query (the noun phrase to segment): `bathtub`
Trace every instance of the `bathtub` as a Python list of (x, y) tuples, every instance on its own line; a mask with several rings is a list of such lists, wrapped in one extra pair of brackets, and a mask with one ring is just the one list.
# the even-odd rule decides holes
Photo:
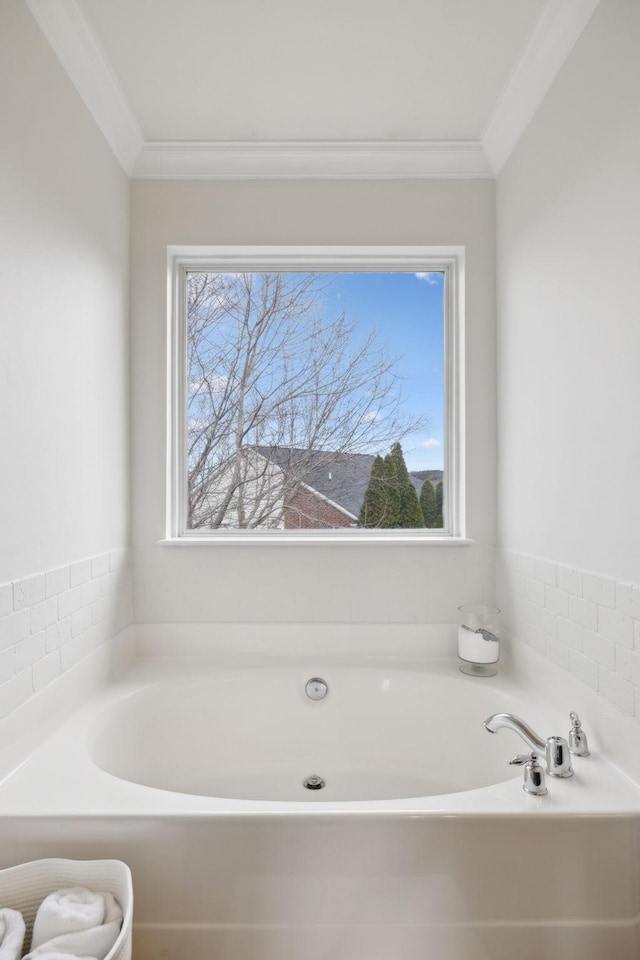
[[(145, 657), (83, 705), (27, 755), (0, 785), (0, 866), (42, 856), (120, 858), (132, 866), (135, 897), (134, 954), (137, 960), (210, 960), (325, 960), (422, 960), (427, 955), (443, 960), (539, 960), (597, 960), (614, 955), (620, 960), (637, 958), (640, 873), (640, 791), (603, 754), (588, 714), (583, 719), (592, 739), (593, 756), (574, 759), (575, 777), (548, 781), (549, 797), (535, 798), (522, 791), (522, 771), (507, 764), (525, 745), (510, 730), (488, 735), (482, 721), (495, 712), (519, 714), (543, 736), (566, 732), (569, 709), (585, 707), (573, 699), (544, 699), (504, 669), (495, 678), (477, 679), (462, 675), (453, 656), (433, 660), (407, 655), (277, 654), (233, 654), (226, 647), (216, 658)], [(304, 687), (313, 676), (327, 681), (327, 697), (309, 700)], [(308, 790), (303, 782), (314, 775), (326, 782), (322, 790)]]
[(362, 803), (382, 802), (392, 810), (396, 801), (430, 798), (488, 787), (518, 775), (508, 765), (509, 741), (495, 745), (480, 722), (498, 709), (521, 710), (521, 701), (503, 687), (480, 687), (440, 664), (420, 673), (386, 666), (352, 667), (326, 663), (321, 670), (328, 689), (323, 699), (309, 699), (304, 688), (318, 671), (296, 664), (260, 669), (231, 669), (148, 683), (105, 710), (92, 727), (87, 746), (90, 759), (100, 770), (127, 782), (186, 795), (260, 804), (316, 804), (353, 809)]
[[(522, 770), (507, 763), (516, 754), (527, 752), (524, 742), (511, 730), (489, 735), (482, 723), (492, 713), (509, 712), (521, 716), (543, 736), (568, 732), (570, 699), (560, 708), (536, 696), (504, 671), (493, 678), (471, 678), (459, 672), (456, 659), (321, 656), (225, 656), (214, 658), (149, 657), (135, 662), (124, 676), (92, 697), (25, 759), (0, 787), (0, 814), (43, 815), (200, 815), (395, 814), (500, 816), (622, 814), (640, 811), (639, 788), (595, 751), (590, 758), (574, 758), (575, 776), (569, 780), (548, 780), (549, 797), (531, 797), (522, 791)], [(315, 701), (306, 696), (305, 685), (313, 677), (323, 677), (329, 689), (325, 698)], [(312, 776), (325, 782), (321, 790), (308, 790), (304, 784)], [(49, 784), (44, 796), (37, 784)]]

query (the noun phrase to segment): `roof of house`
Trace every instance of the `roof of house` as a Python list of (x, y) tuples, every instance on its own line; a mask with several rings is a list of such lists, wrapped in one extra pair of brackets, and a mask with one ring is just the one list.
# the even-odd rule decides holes
[[(257, 446), (253, 447), (266, 459), (277, 464), (283, 471), (298, 470), (304, 465), (304, 475), (301, 479), (307, 485), (357, 518), (359, 513), (370, 478), (371, 469), (375, 456), (368, 454), (352, 454), (318, 450), (318, 451), (278, 446)], [(425, 479), (410, 472), (410, 476), (418, 494)], [(434, 474), (438, 473), (441, 480), (442, 471), (429, 471)]]

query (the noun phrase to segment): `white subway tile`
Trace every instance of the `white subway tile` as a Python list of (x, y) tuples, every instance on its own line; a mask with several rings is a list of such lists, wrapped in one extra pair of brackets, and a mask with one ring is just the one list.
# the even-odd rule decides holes
[(598, 690), (598, 666), (595, 662), (583, 656), (578, 650), (570, 649), (569, 653), (571, 673), (579, 680), (595, 690)]
[(539, 612), (539, 625), (546, 635), (556, 638), (556, 623), (557, 619), (555, 614), (550, 610), (546, 608), (542, 608)]
[(582, 572), (563, 565), (558, 565), (557, 570), (557, 584), (558, 588), (569, 594), (580, 597), (583, 593), (582, 578)]
[(564, 644), (552, 636), (547, 636), (546, 641), (546, 654), (550, 660), (567, 670), (570, 670), (570, 649)]
[(537, 625), (540, 608), (536, 605), (521, 597), (514, 598), (513, 608), (514, 614), (520, 620)]
[(13, 610), (13, 594), (12, 585), (9, 583), (0, 585), (0, 617), (8, 616)]
[(114, 634), (117, 620), (122, 619), (121, 627), (131, 623), (131, 589), (129, 571), (129, 552), (121, 547), (110, 552), (0, 585), (0, 718), (7, 716), (36, 691), (40, 690), (59, 675), (64, 663), (65, 670)]
[(62, 645), (70, 641), (72, 636), (72, 624), (71, 615), (65, 619), (60, 621), (58, 625), (59, 644)]
[(99, 623), (107, 618), (115, 606), (111, 597), (104, 597), (94, 604), (92, 608), (92, 622), (95, 624)]
[(621, 647), (617, 647), (616, 652), (616, 672), (621, 678), (629, 681), (637, 687), (640, 687), (640, 652)]
[(92, 623), (91, 607), (86, 607), (75, 612), (71, 617), (71, 632), (72, 638), (76, 638), (89, 629)]
[(544, 584), (536, 580), (527, 578), (525, 582), (525, 596), (530, 602), (538, 604), (540, 606), (544, 606), (544, 593), (545, 589)]
[(62, 671), (60, 653), (56, 650), (34, 664), (33, 669), (33, 685), (36, 692), (40, 690), (53, 680), (60, 675)]
[(69, 570), (69, 566), (63, 566), (50, 571), (45, 574), (45, 585), (46, 597), (49, 598), (56, 596), (70, 588)]
[(46, 655), (46, 642), (44, 632), (33, 635), (19, 642), (14, 648), (14, 672), (18, 674)]
[(555, 587), (557, 582), (557, 569), (555, 564), (547, 560), (541, 559), (536, 559), (535, 566), (535, 574), (537, 580), (551, 587)]
[(30, 613), (30, 629), (33, 634), (39, 633), (58, 621), (58, 600), (55, 596), (31, 608)]
[(4, 650), (0, 651), (0, 683), (4, 682), (14, 675), (14, 647), (9, 647)]
[(110, 555), (108, 553), (95, 557), (91, 561), (91, 575), (93, 579), (104, 576), (109, 573), (110, 565)]
[(82, 600), (82, 588), (78, 586), (62, 594), (58, 598), (58, 603), (59, 619), (63, 620), (71, 615), (81, 608)]
[(81, 589), (82, 593), (82, 600), (81, 602), (83, 607), (90, 605), (100, 598), (100, 585), (98, 580), (92, 580), (82, 585)]
[(30, 634), (30, 613), (29, 609), (24, 609), (4, 618), (0, 619), (0, 649), (12, 645), (26, 637)]
[(616, 606), (619, 612), (635, 619), (640, 620), (640, 588), (634, 584), (626, 583), (616, 583)]
[(546, 653), (546, 640), (545, 635), (540, 628), (532, 624), (523, 624), (522, 629), (522, 636), (526, 643), (543, 655)]
[(32, 670), (30, 667), (21, 673), (12, 677), (11, 679), (0, 685), (0, 720), (10, 714), (27, 700), (33, 693), (33, 681)]
[(585, 629), (583, 630), (582, 645), (582, 653), (602, 666), (611, 671), (615, 671), (616, 665), (616, 648), (614, 642), (601, 636), (601, 635)]
[(615, 674), (611, 673), (603, 668), (599, 668), (598, 683), (598, 688), (600, 693), (620, 710), (633, 716), (635, 713), (635, 687), (629, 681), (622, 679)]
[(22, 610), (27, 607), (31, 607), (45, 599), (46, 585), (44, 574), (39, 574), (18, 580), (13, 581), (13, 606), (15, 610)]
[(602, 607), (598, 607), (598, 632), (603, 636), (629, 648), (633, 647), (633, 621), (628, 617), (614, 610)]
[(58, 622), (45, 629), (45, 644), (47, 653), (51, 653), (59, 647), (61, 643), (60, 632), (60, 626)]
[(60, 648), (61, 669), (64, 671), (69, 669), (85, 657), (88, 652), (86, 633), (80, 636), (77, 636)]
[(569, 597), (565, 592), (546, 585), (545, 590), (545, 606), (559, 616), (568, 618), (569, 614)]
[(597, 605), (581, 598), (571, 596), (569, 599), (569, 615), (570, 619), (581, 626), (591, 630), (597, 630), (598, 621), (597, 614)]
[(91, 579), (91, 560), (88, 559), (71, 564), (69, 568), (70, 582), (70, 587), (77, 587)]
[(616, 585), (615, 580), (608, 578), (587, 573), (583, 573), (583, 595), (585, 599), (602, 606), (614, 608), (616, 604)]
[(583, 628), (577, 624), (570, 620), (559, 617), (556, 624), (556, 632), (558, 639), (573, 649), (582, 650), (582, 636)]

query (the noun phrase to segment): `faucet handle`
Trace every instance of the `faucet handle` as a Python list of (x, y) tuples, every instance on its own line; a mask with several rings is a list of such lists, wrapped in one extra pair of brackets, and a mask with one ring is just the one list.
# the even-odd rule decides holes
[(575, 711), (571, 711), (569, 715), (572, 725), (568, 738), (570, 752), (577, 756), (585, 757), (590, 755), (586, 734), (582, 730), (580, 718)]
[(540, 765), (537, 753), (532, 751), (528, 754), (515, 755), (509, 762), (510, 765), (522, 765), (524, 768), (524, 777), (523, 790), (529, 794), (535, 796), (544, 796), (548, 795), (548, 789), (546, 788), (544, 768)]

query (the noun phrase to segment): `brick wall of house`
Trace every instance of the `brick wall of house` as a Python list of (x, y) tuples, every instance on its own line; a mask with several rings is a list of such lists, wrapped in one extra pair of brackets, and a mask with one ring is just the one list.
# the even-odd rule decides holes
[(355, 523), (351, 518), (328, 502), (316, 496), (312, 491), (302, 488), (298, 492), (295, 498), (285, 507), (284, 522), (285, 529), (316, 529), (342, 527), (350, 527)]

